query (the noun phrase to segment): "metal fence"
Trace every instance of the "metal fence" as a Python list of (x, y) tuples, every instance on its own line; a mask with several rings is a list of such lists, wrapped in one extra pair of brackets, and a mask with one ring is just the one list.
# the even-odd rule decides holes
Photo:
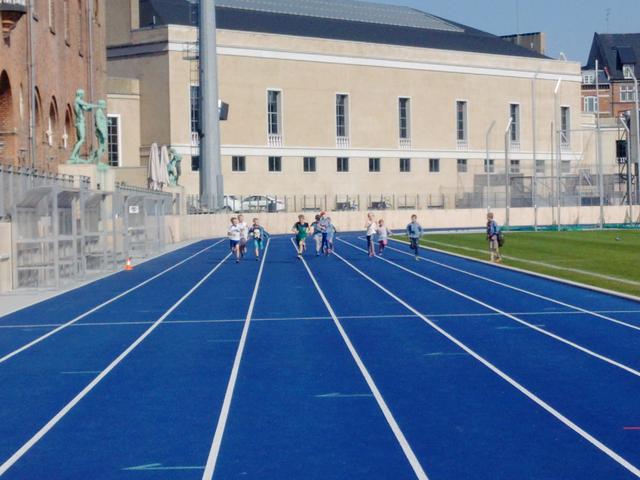
[(14, 288), (58, 288), (66, 284), (86, 278), (88, 274), (98, 274), (114, 270), (127, 257), (143, 258), (162, 251), (165, 245), (165, 216), (174, 212), (178, 205), (173, 195), (117, 185), (113, 191), (91, 190), (89, 178), (58, 175), (0, 165), (0, 216), (3, 221), (10, 221), (12, 225), (12, 276)]

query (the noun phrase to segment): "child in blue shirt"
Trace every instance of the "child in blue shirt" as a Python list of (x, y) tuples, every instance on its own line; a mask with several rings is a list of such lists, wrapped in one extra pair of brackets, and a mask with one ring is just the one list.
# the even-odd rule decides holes
[(267, 237), (269, 236), (265, 229), (259, 224), (259, 219), (254, 217), (253, 221), (253, 225), (249, 228), (248, 233), (249, 238), (253, 241), (254, 244), (256, 261), (259, 261), (260, 257), (260, 251), (264, 249)]
[(487, 213), (487, 227), (486, 231), (487, 235), (487, 239), (489, 243), (490, 257), (492, 262), (500, 263), (502, 259), (500, 254), (499, 247), (499, 238), (500, 230), (494, 218), (494, 213)]
[(411, 223), (407, 224), (406, 231), (407, 235), (410, 241), (410, 247), (412, 251), (414, 251), (416, 260), (419, 260), (419, 245), (420, 239), (423, 233), (423, 229), (421, 225), (417, 222), (417, 215), (411, 215)]

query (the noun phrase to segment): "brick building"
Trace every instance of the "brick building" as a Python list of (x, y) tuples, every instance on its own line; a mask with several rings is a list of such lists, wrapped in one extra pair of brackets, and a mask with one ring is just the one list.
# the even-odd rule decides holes
[[(86, 99), (93, 102), (105, 96), (106, 61), (103, 0), (0, 0), (2, 35), (0, 42), (0, 163), (33, 167), (44, 170), (55, 170), (58, 164), (65, 162), (75, 142), (73, 107), (76, 89), (81, 88), (86, 91)], [(88, 122), (88, 133), (92, 131), (92, 122)], [(89, 143), (93, 136), (88, 134)]]
[[(600, 93), (600, 112), (605, 116), (617, 117), (623, 112), (635, 109), (635, 88), (633, 76), (640, 77), (640, 68), (638, 64), (640, 57), (640, 33), (630, 34), (601, 34), (595, 33), (587, 64), (583, 69), (583, 98), (591, 97), (595, 100), (595, 61), (599, 61), (599, 67), (602, 71), (600, 77), (603, 89)], [(585, 100), (585, 108), (592, 104), (586, 105), (590, 100)], [(589, 111), (589, 107), (584, 109)]]

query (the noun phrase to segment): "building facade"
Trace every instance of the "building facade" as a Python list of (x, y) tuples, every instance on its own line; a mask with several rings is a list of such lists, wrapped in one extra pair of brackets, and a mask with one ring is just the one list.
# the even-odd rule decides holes
[[(105, 0), (2, 0), (0, 4), (0, 14), (2, 18), (3, 38), (0, 42), (0, 163), (55, 171), (58, 164), (66, 162), (75, 142), (75, 132), (73, 107), (76, 90), (80, 88), (85, 90), (89, 102), (105, 97), (106, 55), (104, 32), (105, 14)], [(91, 145), (92, 129), (90, 121), (88, 127), (88, 149)]]
[[(217, 2), (219, 84), (220, 98), (231, 106), (228, 119), (221, 123), (223, 172), (226, 192), (237, 195), (368, 197), (409, 195), (425, 207), (480, 206), (489, 190), (504, 191), (506, 169), (516, 177), (550, 176), (560, 151), (564, 170), (576, 169), (584, 154), (580, 64), (554, 60), (489, 34), (410, 9), (358, 2), (318, 0), (297, 5), (285, 1), (221, 0)], [(189, 194), (198, 192), (198, 104), (197, 31), (189, 1), (111, 0), (108, 10), (108, 75), (139, 81), (140, 114), (139, 155), (122, 157), (120, 179), (133, 182), (140, 177), (152, 142), (174, 146), (183, 156), (183, 184)], [(137, 134), (123, 128), (120, 137), (124, 149), (136, 151)], [(110, 97), (110, 109), (113, 115), (122, 107), (120, 99)], [(494, 178), (486, 180), (487, 167)]]

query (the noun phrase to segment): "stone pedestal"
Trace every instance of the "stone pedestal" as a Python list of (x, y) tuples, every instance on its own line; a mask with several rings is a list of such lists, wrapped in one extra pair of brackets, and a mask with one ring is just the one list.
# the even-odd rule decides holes
[(92, 164), (61, 164), (58, 168), (59, 174), (69, 175), (73, 175), (77, 187), (79, 187), (80, 176), (90, 177), (90, 187), (92, 190), (113, 191), (115, 188), (115, 172), (113, 168)]
[(164, 188), (164, 192), (173, 194), (178, 196), (179, 208), (176, 213), (181, 214), (186, 214), (186, 200), (185, 187), (181, 186), (177, 186), (175, 187), (168, 187)]

